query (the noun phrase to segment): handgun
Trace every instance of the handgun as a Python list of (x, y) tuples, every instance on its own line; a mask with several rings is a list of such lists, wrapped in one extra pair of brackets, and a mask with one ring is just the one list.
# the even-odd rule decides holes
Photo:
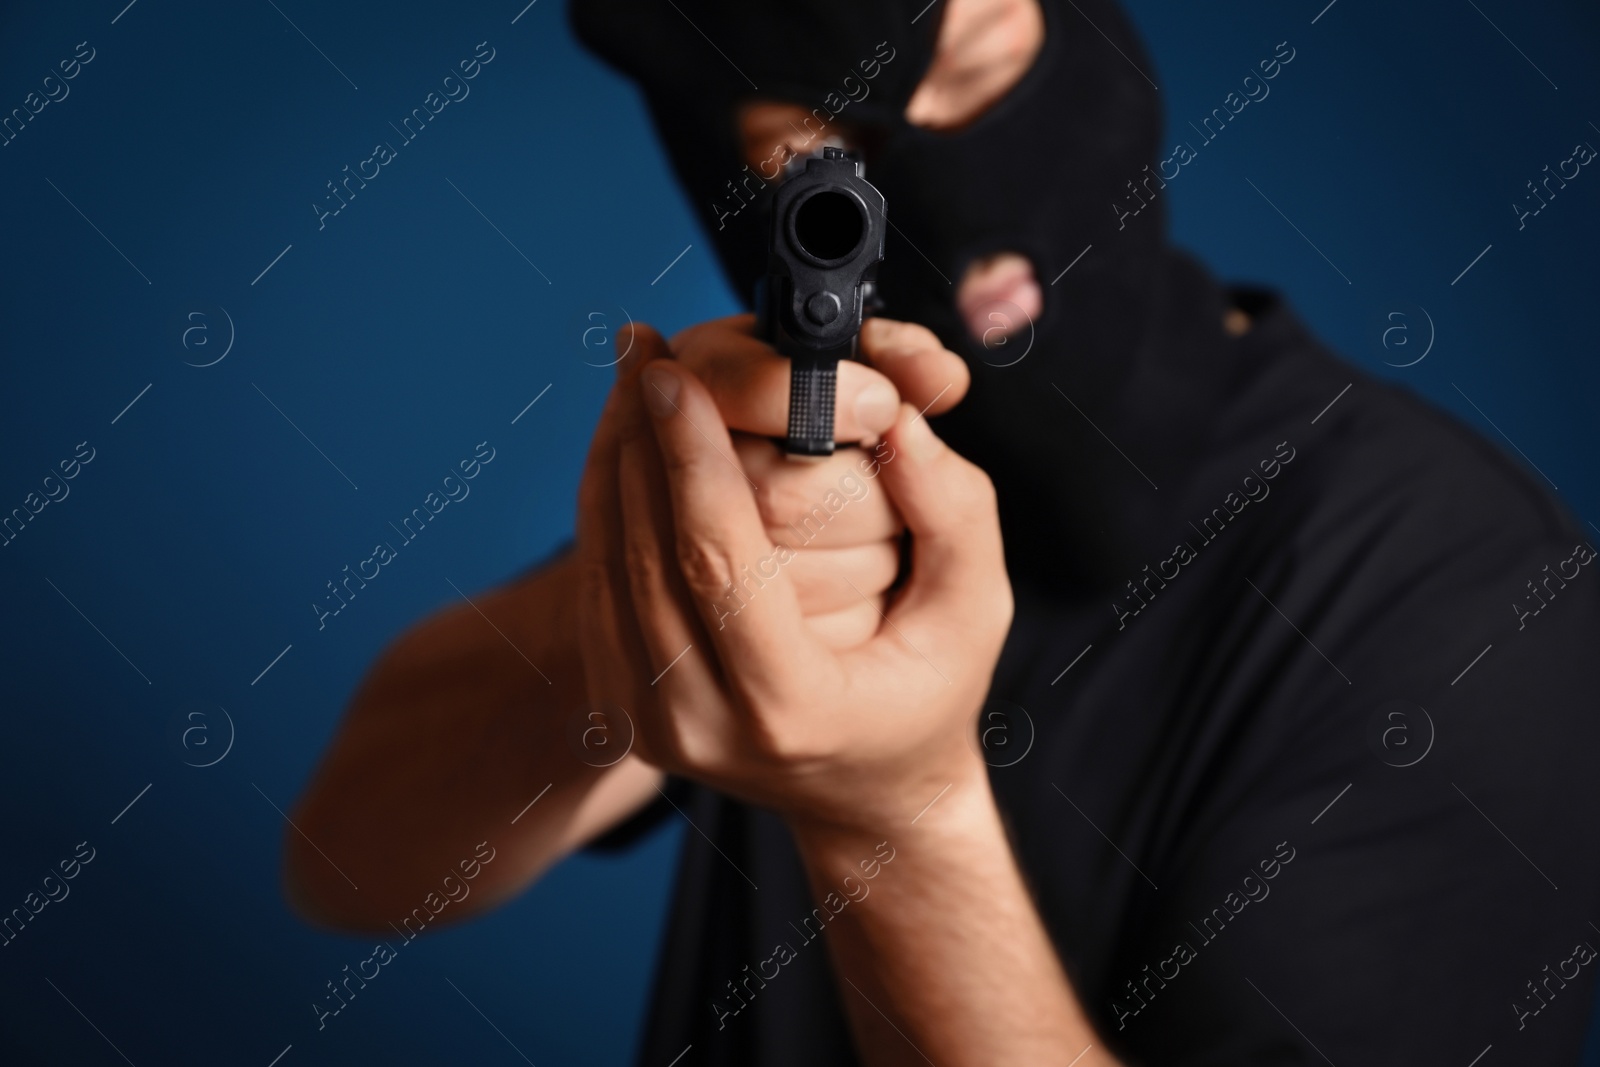
[(838, 361), (857, 357), (857, 341), (863, 318), (876, 309), (876, 274), (883, 257), (886, 217), (884, 196), (862, 176), (862, 162), (838, 147), (826, 147), (780, 184), (774, 200), (769, 242), (769, 263), (760, 304), (760, 334), (791, 362), (791, 387), (786, 438), (780, 444), (793, 457), (822, 457), (833, 453), (835, 391)]

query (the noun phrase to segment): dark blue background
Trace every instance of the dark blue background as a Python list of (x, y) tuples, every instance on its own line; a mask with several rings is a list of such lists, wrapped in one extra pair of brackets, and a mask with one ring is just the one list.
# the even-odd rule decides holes
[[(21, 1062), (107, 1063), (170, 1064), (281, 1063), (521, 1061), (627, 1063), (643, 1013), (680, 827), (620, 859), (575, 858), (495, 915), (416, 943), (321, 1033), (308, 1007), (371, 943), (314, 932), (289, 914), (277, 882), (283, 820), (369, 660), (413, 619), (524, 569), (569, 535), (580, 459), (610, 376), (590, 327), (643, 318), (669, 331), (734, 309), (701, 230), (706, 213), (672, 186), (635, 91), (576, 48), (559, 0), (462, 6), (402, 2), (329, 10), (297, 0), (220, 7), (191, 0), (9, 6), (0, 17), (0, 111), (10, 111), (85, 39), (96, 56), (0, 155), (1, 310), (7, 356), (0, 381), (0, 512), (8, 513), (84, 440), (96, 457), (0, 556), (5, 611), (2, 912), (14, 907), (84, 839), (97, 857), (0, 955), (0, 1042)], [(1282, 40), (1298, 50), (1293, 64), (1167, 190), (1176, 236), (1228, 277), (1272, 283), (1352, 362), (1406, 382), (1501, 442), (1491, 418), (1585, 519), (1600, 520), (1594, 260), (1600, 229), (1600, 174), (1589, 168), (1520, 233), (1510, 203), (1580, 140), (1600, 145), (1600, 13), (1573, 0), (1434, 0), (1404, 7), (1361, 0), (1303, 2), (1166, 5), (1137, 0), (1174, 139), (1213, 108)], [(320, 633), (308, 605), (484, 439), (497, 451), (471, 490)], [(495, 60), (322, 231), (311, 206), (378, 141), (486, 39)], [(218, 748), (231, 715), (237, 738), (226, 759), (207, 769), (186, 766), (172, 726), (193, 708), (208, 708)], [(1428, 341), (1424, 307), (1438, 331), (1428, 358), (1403, 370)]]

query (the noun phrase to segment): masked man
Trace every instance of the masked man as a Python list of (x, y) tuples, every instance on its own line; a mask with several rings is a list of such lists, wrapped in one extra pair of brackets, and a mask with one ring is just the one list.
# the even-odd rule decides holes
[[(1584, 844), (1598, 816), (1600, 586), (1588, 537), (1556, 502), (1468, 429), (1336, 360), (1270, 292), (1226, 288), (1165, 242), (1160, 191), (1195, 145), (1163, 146), (1149, 60), (1111, 0), (801, 1), (575, 0), (575, 27), (593, 49), (641, 85), (680, 181), (702, 211), (729, 279), (747, 296), (762, 272), (772, 192), (790, 159), (832, 143), (859, 153), (889, 207), (881, 318), (862, 331), (864, 362), (840, 367), (838, 438), (858, 444), (819, 464), (784, 463), (769, 439), (784, 432), (786, 367), (741, 318), (689, 329), (670, 345), (636, 329), (587, 462), (575, 549), (518, 582), (408, 633), (368, 678), (297, 817), (309, 837), (365, 873), (360, 900), (313, 850), (291, 841), (290, 884), (305, 911), (331, 924), (385, 929), (463, 846), (541, 797), (482, 875), (472, 909), (502, 901), (576, 847), (621, 848), (666, 816), (690, 821), (641, 1064), (1467, 1064), (1483, 1052), (1518, 1065), (1574, 1062), (1592, 1006), (1600, 853)], [(630, 755), (600, 768), (573, 756), (573, 722), (631, 733)], [(1264, 87), (1295, 59), (1283, 44), (1251, 74)]]

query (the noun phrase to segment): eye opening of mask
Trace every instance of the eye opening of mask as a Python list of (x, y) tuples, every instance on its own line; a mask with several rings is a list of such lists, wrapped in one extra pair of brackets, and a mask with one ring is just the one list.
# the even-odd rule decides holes
[(795, 246), (810, 258), (821, 264), (835, 264), (847, 259), (859, 249), (869, 230), (864, 206), (857, 197), (844, 190), (824, 188), (800, 201), (791, 211), (789, 225)]

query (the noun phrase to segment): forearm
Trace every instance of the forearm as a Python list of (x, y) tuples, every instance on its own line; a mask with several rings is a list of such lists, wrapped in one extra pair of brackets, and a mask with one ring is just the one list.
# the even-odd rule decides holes
[(442, 894), (441, 881), (473, 856), (476, 844), (486, 841), (496, 856), (470, 882), (468, 896), (442, 914), (456, 919), (491, 905), (522, 888), (552, 862), (634, 806), (657, 776), (632, 758), (608, 769), (586, 765), (568, 743), (568, 722), (584, 703), (585, 686), (572, 618), (576, 590), (570, 564), (563, 559), (503, 589), (479, 595), (418, 625), (391, 645), (364, 681), (297, 810), (286, 838), (286, 874), (292, 899), (309, 916), (333, 925), (381, 930), (423, 904), (429, 892)]
[[(792, 823), (816, 900), (865, 893), (845, 904), (828, 925), (828, 942), (841, 993), (863, 1061), (878, 1067), (936, 1062), (943, 1067), (1018, 1063), (1109, 1067), (1117, 1062), (1101, 1046), (1069, 984), (1012, 855), (981, 762), (972, 765), (915, 823), (872, 832)], [(885, 841), (893, 856), (869, 881), (862, 866)]]

